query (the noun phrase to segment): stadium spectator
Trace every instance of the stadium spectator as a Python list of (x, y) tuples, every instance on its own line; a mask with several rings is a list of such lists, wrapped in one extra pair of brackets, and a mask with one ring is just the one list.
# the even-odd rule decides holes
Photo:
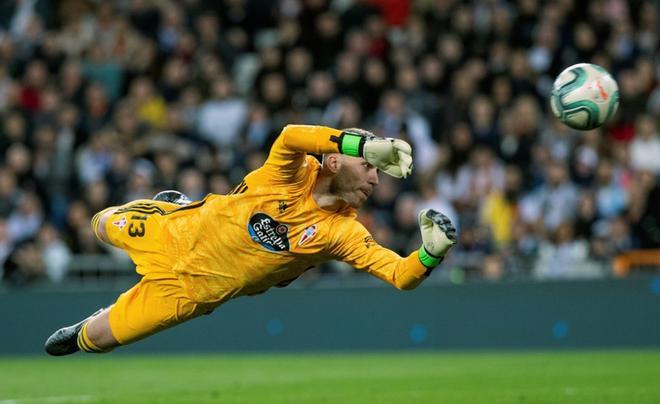
[(600, 276), (599, 268), (589, 258), (589, 247), (587, 242), (583, 240), (575, 239), (573, 232), (573, 224), (570, 222), (562, 222), (555, 229), (550, 239), (542, 242), (539, 248), (538, 256), (533, 271), (535, 277), (541, 279), (575, 278), (594, 277)]
[[(201, 104), (198, 113), (198, 126), (200, 135), (210, 142), (218, 146), (231, 147), (235, 147), (238, 143), (239, 132), (244, 125), (247, 118), (248, 110), (246, 102), (233, 94), (233, 86), (227, 77), (218, 77), (211, 84), (211, 92), (209, 100)], [(221, 125), (217, 124), (222, 121)]]
[(20, 190), (17, 186), (16, 177), (12, 171), (5, 167), (0, 167), (0, 218), (6, 219), (13, 210), (16, 205), (17, 205), (20, 194)]
[(506, 247), (511, 243), (514, 224), (518, 219), (518, 200), (523, 188), (522, 174), (518, 166), (511, 166), (505, 167), (504, 179), (504, 183), (501, 189), (496, 189), (488, 193), (485, 197), (480, 207), (480, 214), (481, 220), (489, 229), (496, 247)]
[(555, 160), (551, 160), (546, 167), (544, 184), (534, 192), (524, 196), (521, 200), (521, 212), (523, 220), (534, 225), (540, 230), (546, 229), (550, 232), (555, 232), (560, 224), (573, 219), (578, 196), (577, 189), (568, 176), (567, 169), (564, 164)]
[(604, 159), (599, 164), (596, 171), (595, 190), (596, 203), (599, 215), (608, 219), (620, 214), (624, 210), (628, 203), (628, 196), (626, 190), (614, 175), (613, 163), (610, 160)]
[(660, 159), (657, 157), (660, 156), (660, 133), (658, 132), (656, 124), (650, 115), (640, 115), (636, 122), (635, 135), (630, 145), (631, 161), (632, 166), (637, 170), (649, 170), (655, 174), (660, 174)]
[[(4, 218), (0, 218), (0, 264), (4, 270), (4, 264), (9, 255), (11, 251), (13, 246), (13, 242), (9, 237), (6, 220)], [(0, 273), (0, 280), (4, 271), (3, 269)]]
[(434, 162), (437, 147), (431, 136), (430, 128), (428, 122), (422, 115), (410, 108), (406, 103), (403, 92), (391, 90), (386, 92), (382, 95), (380, 108), (376, 111), (372, 125), (378, 134), (385, 137), (406, 138), (417, 151), (414, 157), (416, 168), (422, 172), (427, 171)]
[(32, 193), (23, 193), (17, 201), (15, 209), (9, 215), (7, 219), (7, 223), (9, 238), (17, 243), (35, 237), (44, 219), (44, 214), (40, 201), (36, 195)]
[(30, 238), (17, 243), (16, 244), (4, 263), (3, 280), (14, 286), (24, 286), (34, 282), (38, 282), (46, 278), (46, 271), (41, 250), (34, 239)]
[(50, 281), (58, 283), (65, 278), (71, 258), (71, 254), (69, 249), (65, 243), (60, 239), (57, 231), (51, 224), (46, 224), (41, 228), (37, 238), (39, 247), (41, 251), (42, 258), (45, 268), (46, 275)]

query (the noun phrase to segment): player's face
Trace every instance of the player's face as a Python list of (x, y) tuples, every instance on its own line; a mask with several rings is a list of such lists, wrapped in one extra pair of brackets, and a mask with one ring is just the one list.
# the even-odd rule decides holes
[(372, 193), (375, 186), (378, 185), (378, 169), (367, 162), (362, 158), (343, 156), (341, 167), (335, 178), (335, 183), (336, 191), (349, 206), (356, 208), (360, 207)]

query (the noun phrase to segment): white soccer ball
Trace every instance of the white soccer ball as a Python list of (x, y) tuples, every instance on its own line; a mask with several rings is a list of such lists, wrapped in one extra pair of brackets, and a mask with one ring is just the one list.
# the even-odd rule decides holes
[(599, 127), (609, 120), (617, 110), (619, 102), (619, 92), (617, 83), (605, 69), (598, 65), (586, 63), (580, 63), (569, 67), (560, 73), (554, 82), (550, 102), (553, 113), (563, 123), (575, 129), (582, 130), (589, 130)]

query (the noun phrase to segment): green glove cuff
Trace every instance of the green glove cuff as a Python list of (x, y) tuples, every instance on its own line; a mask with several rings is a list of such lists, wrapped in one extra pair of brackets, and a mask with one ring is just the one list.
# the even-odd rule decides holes
[(365, 137), (347, 132), (343, 132), (341, 137), (340, 152), (345, 155), (356, 157), (361, 157), (363, 154), (363, 152)]
[(441, 263), (444, 257), (436, 257), (427, 252), (423, 245), (418, 249), (418, 256), (422, 264), (426, 267), (431, 269), (435, 267)]

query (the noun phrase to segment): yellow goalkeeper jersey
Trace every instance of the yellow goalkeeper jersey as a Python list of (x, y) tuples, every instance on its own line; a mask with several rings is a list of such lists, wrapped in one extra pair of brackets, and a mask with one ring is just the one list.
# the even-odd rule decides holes
[(375, 242), (365, 227), (357, 221), (355, 209), (348, 207), (336, 212), (325, 210), (318, 206), (312, 195), (321, 167), (320, 163), (307, 153), (317, 154), (338, 152), (338, 130), (320, 126), (288, 125), (282, 132), (274, 144), (264, 165), (246, 176), (243, 181), (227, 195), (209, 195), (204, 199), (176, 210), (163, 218), (168, 250), (173, 256), (173, 271), (182, 282), (187, 294), (194, 300), (200, 302), (221, 302), (243, 295), (259, 294), (274, 286), (285, 286), (311, 267), (325, 261), (337, 259), (376, 276), (401, 289), (413, 289), (423, 280), (427, 271), (415, 252), (404, 258)]

